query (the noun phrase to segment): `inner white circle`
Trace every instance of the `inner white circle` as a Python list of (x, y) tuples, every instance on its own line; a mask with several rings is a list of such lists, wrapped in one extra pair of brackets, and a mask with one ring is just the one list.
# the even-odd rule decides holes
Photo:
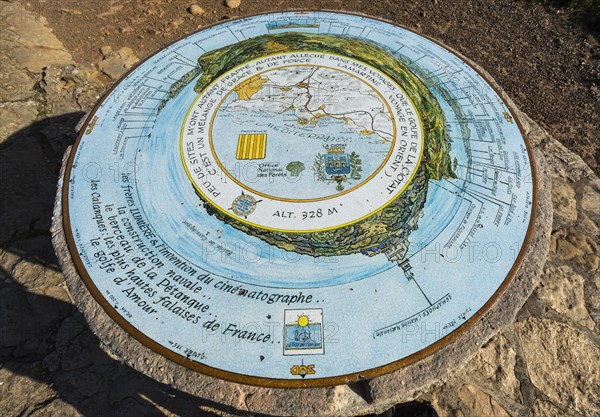
[[(278, 54), (253, 60), (218, 77), (196, 98), (184, 121), (181, 133), (181, 151), (184, 168), (197, 191), (218, 210), (237, 220), (260, 228), (289, 232), (309, 232), (333, 229), (357, 222), (384, 208), (398, 197), (413, 177), (422, 157), (424, 136), (421, 122), (413, 104), (400, 87), (384, 73), (359, 61), (331, 54), (303, 52)], [(323, 69), (349, 75), (345, 82), (343, 77), (331, 83), (330, 103), (336, 102), (335, 117), (339, 118), (346, 114), (355, 114), (358, 109), (373, 111), (372, 101), (345, 93), (352, 87), (343, 85), (351, 79), (369, 85), (391, 114), (391, 123), (378, 122), (380, 133), (371, 135), (370, 140), (382, 140), (388, 143), (385, 162), (353, 188), (350, 180), (366, 155), (352, 155), (343, 142), (332, 140), (323, 147), (323, 153), (315, 156), (316, 165), (304, 163), (303, 175), (310, 175), (315, 187), (330, 186), (325, 197), (318, 199), (281, 198), (287, 184), (279, 179), (283, 192), (267, 194), (255, 191), (252, 180), (245, 181), (244, 175), (236, 171), (237, 167), (224, 165), (212, 143), (224, 135), (240, 135), (237, 142), (230, 141), (236, 149), (232, 149), (240, 160), (255, 159), (257, 167), (271, 145), (277, 143), (276, 138), (268, 137), (255, 125), (236, 130), (235, 126), (227, 125), (213, 132), (215, 116), (224, 100), (234, 92), (238, 99), (251, 99), (254, 94), (258, 94), (266, 77), (262, 75), (278, 69), (299, 67), (318, 70)], [(361, 131), (363, 123), (347, 123), (350, 131), (354, 130), (356, 135), (370, 136)], [(327, 110), (328, 101), (324, 100), (318, 118), (329, 118), (334, 113)], [(298, 180), (297, 176), (290, 175), (285, 178), (289, 189)], [(301, 111), (294, 111), (293, 115), (304, 122)], [(289, 150), (297, 153), (301, 143)], [(344, 105), (340, 105), (336, 97), (344, 99)], [(341, 163), (342, 168), (336, 167), (332, 163)], [(272, 151), (281, 153), (281, 149)]]
[(371, 178), (390, 157), (395, 137), (395, 123), (386, 100), (366, 81), (346, 71), (323, 66), (305, 65), (291, 65), (269, 69), (242, 81), (221, 101), (210, 126), (210, 145), (222, 170), (235, 182), (248, 191), (269, 198), (284, 200), (318, 200), (349, 192)]

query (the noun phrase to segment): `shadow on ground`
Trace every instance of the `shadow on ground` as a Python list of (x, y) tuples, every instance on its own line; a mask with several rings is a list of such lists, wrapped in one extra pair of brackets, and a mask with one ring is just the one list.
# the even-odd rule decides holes
[[(15, 133), (0, 145), (0, 378), (0, 396), (4, 397), (0, 409), (2, 416), (31, 415), (83, 415), (87, 417), (104, 416), (160, 416), (173, 414), (183, 416), (215, 416), (220, 412), (234, 411), (222, 405), (199, 399), (148, 378), (101, 350), (101, 343), (89, 329), (82, 315), (71, 302), (51, 242), (50, 229), (57, 182), (63, 154), (75, 137), (75, 128), (84, 113), (76, 112), (39, 121)], [(435, 417), (435, 412), (426, 405), (413, 403), (398, 406), (382, 415), (401, 417)]]

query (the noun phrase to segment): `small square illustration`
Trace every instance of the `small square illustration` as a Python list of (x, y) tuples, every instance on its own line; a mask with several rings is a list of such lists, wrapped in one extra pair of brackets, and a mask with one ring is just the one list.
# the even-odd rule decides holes
[(322, 309), (299, 309), (297, 310), (285, 310), (284, 317), (284, 355), (299, 355), (324, 354), (323, 331), (323, 313)]

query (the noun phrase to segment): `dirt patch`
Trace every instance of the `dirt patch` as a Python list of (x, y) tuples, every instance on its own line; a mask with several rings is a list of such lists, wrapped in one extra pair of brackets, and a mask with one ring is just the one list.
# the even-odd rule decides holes
[(258, 13), (295, 8), (323, 8), (357, 12), (387, 19), (438, 39), (469, 57), (489, 71), (522, 110), (547, 129), (556, 138), (583, 158), (596, 172), (600, 174), (600, 48), (597, 35), (584, 25), (578, 24), (569, 12), (553, 10), (536, 3), (505, 0), (454, 0), (418, 2), (378, 1), (252, 0), (244, 0), (237, 9), (228, 8), (223, 1), (214, 0), (197, 2), (205, 12), (192, 14), (187, 10), (195, 1), (176, 0), (120, 1), (106, 0), (98, 2), (84, 1), (57, 2), (41, 0), (30, 4), (30, 8), (48, 19), (49, 24), (78, 63), (96, 63), (102, 60), (101, 47), (110, 45), (113, 50), (123, 47), (130, 47), (136, 55), (141, 57), (186, 34), (223, 19), (236, 18)]

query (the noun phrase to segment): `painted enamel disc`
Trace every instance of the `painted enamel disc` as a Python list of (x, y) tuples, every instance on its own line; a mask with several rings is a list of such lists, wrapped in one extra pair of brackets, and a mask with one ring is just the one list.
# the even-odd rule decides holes
[(199, 372), (242, 383), (288, 387), (337, 384), (361, 376), (370, 378), (412, 363), (447, 344), (451, 333), (458, 336), (493, 305), (513, 276), (527, 243), (535, 200), (535, 185), (530, 152), (515, 114), (479, 72), (440, 44), (406, 29), (363, 16), (326, 12), (285, 12), (251, 17), (211, 26), (165, 47), (135, 67), (110, 89), (89, 116), (69, 160), (63, 200), (66, 236), (79, 273), (96, 299), (119, 325), (156, 351)]

